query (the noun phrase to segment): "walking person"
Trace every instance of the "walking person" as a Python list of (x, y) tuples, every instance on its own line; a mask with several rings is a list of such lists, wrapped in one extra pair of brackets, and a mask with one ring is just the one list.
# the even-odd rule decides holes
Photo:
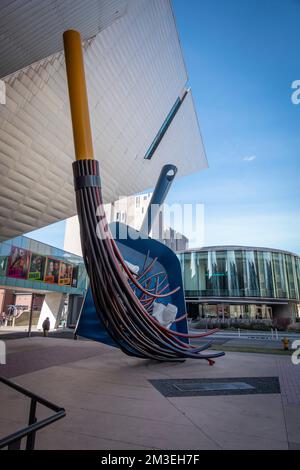
[(43, 336), (46, 337), (48, 336), (48, 333), (50, 329), (50, 321), (49, 317), (45, 317), (47, 318), (44, 320), (42, 324), (43, 332)]

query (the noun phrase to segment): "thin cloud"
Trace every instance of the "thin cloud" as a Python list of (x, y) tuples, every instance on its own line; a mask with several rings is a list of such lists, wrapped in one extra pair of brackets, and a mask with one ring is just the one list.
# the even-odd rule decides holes
[(254, 155), (252, 156), (247, 156), (242, 159), (245, 161), (250, 162), (256, 159), (256, 156)]

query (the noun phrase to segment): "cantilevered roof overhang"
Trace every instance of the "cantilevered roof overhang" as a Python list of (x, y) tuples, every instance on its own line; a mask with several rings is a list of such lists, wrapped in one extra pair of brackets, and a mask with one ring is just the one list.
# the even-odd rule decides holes
[(1, 73), (6, 85), (6, 104), (0, 107), (0, 240), (8, 239), (66, 218), (76, 214), (71, 165), (74, 159), (74, 153), (62, 42), (62, 32), (69, 28), (78, 29), (84, 38), (84, 55), (95, 156), (100, 162), (105, 203), (154, 186), (163, 163), (175, 163), (178, 167), (180, 176), (201, 170), (207, 164), (191, 92), (185, 99), (151, 159), (144, 158), (148, 150), (179, 96), (181, 96), (188, 80), (172, 10), (169, 0), (75, 0), (39, 1), (3, 0), (0, 5), (0, 16), (4, 22), (5, 44)]
[(129, 0), (0, 0), (0, 23), (1, 45), (0, 78), (10, 74), (62, 50), (62, 33), (67, 29), (78, 29), (83, 39), (88, 39), (102, 31), (125, 13)]

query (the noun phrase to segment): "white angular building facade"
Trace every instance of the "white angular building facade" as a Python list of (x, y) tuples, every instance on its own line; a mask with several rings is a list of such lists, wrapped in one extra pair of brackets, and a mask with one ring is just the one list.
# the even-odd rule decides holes
[[(170, 0), (91, 1), (55, 2), (60, 8), (55, 10), (53, 2), (44, 0), (43, 7), (35, 0), (28, 2), (18, 0), (5, 2), (0, 7), (3, 34), (7, 36), (4, 44), (0, 72), (6, 86), (6, 104), (0, 106), (0, 172), (1, 176), (0, 195), (0, 240), (8, 239), (72, 216), (76, 213), (73, 185), (72, 168), (74, 153), (62, 41), (62, 34), (65, 29), (77, 28), (85, 39), (84, 55), (95, 155), (100, 162), (105, 203), (154, 186), (162, 166), (168, 162), (178, 166), (178, 177), (201, 170), (207, 163), (191, 92), (188, 94), (151, 159), (144, 159), (145, 155), (177, 99), (185, 88), (188, 80)], [(17, 9), (22, 12), (23, 24), (18, 23)]]

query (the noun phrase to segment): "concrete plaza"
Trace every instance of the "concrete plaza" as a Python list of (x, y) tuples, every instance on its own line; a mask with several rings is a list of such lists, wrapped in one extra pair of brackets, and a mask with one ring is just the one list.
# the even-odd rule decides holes
[[(212, 368), (204, 361), (191, 360), (178, 364), (159, 363), (131, 358), (124, 355), (117, 349), (90, 341), (33, 337), (6, 341), (8, 355), (6, 365), (0, 365), (0, 374), (7, 377), (56, 404), (66, 408), (67, 417), (37, 433), (36, 449), (183, 449), (208, 450), (229, 449), (300, 449), (300, 366), (293, 365), (290, 357), (247, 353), (229, 353), (218, 359)], [(177, 397), (165, 397), (148, 381), (153, 379), (228, 378), (233, 377), (279, 377), (281, 393), (238, 395)], [(18, 394), (0, 385), (0, 437), (4, 436), (24, 426), (28, 418), (29, 401)], [(50, 414), (39, 406), (38, 419)]]

